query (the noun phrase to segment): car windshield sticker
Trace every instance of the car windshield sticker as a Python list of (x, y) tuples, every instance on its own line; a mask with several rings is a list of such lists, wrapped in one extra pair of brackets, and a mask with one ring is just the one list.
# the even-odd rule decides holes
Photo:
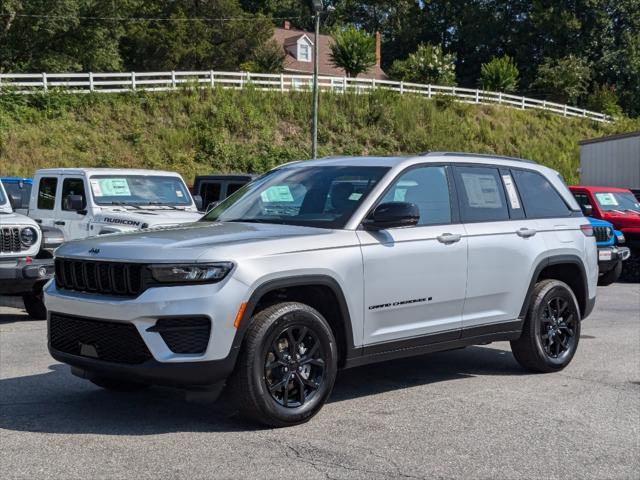
[(619, 205), (617, 200), (614, 194), (610, 193), (596, 193), (595, 195), (600, 205), (605, 206), (617, 206)]
[(407, 188), (397, 188), (394, 192), (394, 201), (397, 202), (402, 202), (404, 201), (406, 196)]
[(354, 192), (349, 196), (349, 200), (354, 201), (359, 201), (363, 194), (362, 193)]
[(176, 190), (175, 192), (177, 197), (183, 197), (183, 192), (179, 190)]
[(92, 179), (90, 183), (91, 183), (92, 190), (95, 196), (99, 197), (104, 196), (130, 196), (131, 194), (128, 182), (126, 178), (105, 178), (101, 179)]
[(509, 199), (512, 209), (517, 209), (521, 208), (517, 193), (511, 176), (507, 174), (502, 176), (503, 180)]
[(500, 199), (498, 187), (496, 180), (494, 176), (474, 173), (462, 173), (461, 175), (466, 191), (470, 206), (477, 208), (501, 208), (502, 204)]
[(291, 193), (289, 186), (285, 185), (281, 185), (279, 186), (272, 186), (267, 189), (261, 193), (261, 198), (263, 202), (293, 202), (294, 199)]

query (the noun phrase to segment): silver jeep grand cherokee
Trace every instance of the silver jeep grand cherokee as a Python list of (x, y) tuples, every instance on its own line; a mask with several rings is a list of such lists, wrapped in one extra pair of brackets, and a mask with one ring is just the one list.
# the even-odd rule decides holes
[(279, 167), (239, 189), (197, 223), (155, 231), (112, 235), (68, 243), (57, 251), (55, 280), (46, 287), (50, 353), (58, 360), (72, 366), (72, 372), (108, 389), (127, 390), (155, 384), (200, 388), (226, 381), (242, 413), (258, 421), (278, 427), (304, 422), (318, 412), (331, 393), (337, 369), (408, 356), (509, 339), (516, 360), (527, 369), (540, 372), (559, 371), (570, 362), (578, 346), (581, 322), (593, 309), (598, 274), (596, 248), (590, 225), (556, 171), (531, 162), (491, 156), (449, 153), (432, 153), (408, 158), (343, 158), (293, 163)]

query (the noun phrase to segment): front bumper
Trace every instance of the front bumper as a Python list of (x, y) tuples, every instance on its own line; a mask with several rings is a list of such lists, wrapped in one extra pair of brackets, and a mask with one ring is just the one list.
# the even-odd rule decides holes
[(23, 258), (19, 259), (0, 261), (0, 295), (18, 295), (32, 291), (34, 284), (46, 281), (53, 277), (54, 271), (54, 263), (52, 259), (35, 259), (28, 262)]
[[(218, 284), (161, 287), (149, 288), (136, 298), (127, 298), (61, 290), (52, 281), (45, 289), (45, 304), (49, 312), (49, 351), (55, 359), (70, 365), (84, 377), (103, 376), (144, 383), (185, 387), (211, 385), (227, 377), (232, 371), (240, 345), (240, 336), (233, 324), (239, 307), (247, 294), (247, 287), (232, 277)], [(53, 348), (51, 344), (51, 314), (79, 317), (86, 321), (121, 323), (133, 325), (152, 357), (143, 363), (133, 364), (102, 360), (91, 355), (86, 356)], [(211, 330), (207, 347), (203, 353), (193, 354), (174, 353), (158, 331), (153, 328), (160, 319), (195, 317), (205, 317), (211, 320)]]
[(630, 255), (630, 250), (626, 247), (621, 247), (614, 246), (610, 247), (606, 247), (598, 248), (598, 263), (599, 271), (601, 274), (609, 271), (615, 267), (617, 263), (626, 260)]

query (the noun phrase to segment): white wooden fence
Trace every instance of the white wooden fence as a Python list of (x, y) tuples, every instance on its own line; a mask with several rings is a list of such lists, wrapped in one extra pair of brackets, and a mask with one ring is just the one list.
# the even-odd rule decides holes
[[(311, 75), (271, 74), (262, 74), (242, 72), (224, 72), (210, 71), (134, 72), (110, 73), (44, 73), (0, 74), (0, 93), (8, 90), (20, 93), (31, 93), (44, 90), (57, 89), (75, 93), (90, 92), (123, 92), (139, 90), (152, 91), (165, 91), (187, 86), (202, 86), (241, 89), (249, 85), (257, 89), (283, 91), (310, 89), (312, 81)], [(373, 89), (382, 89), (394, 91), (404, 94), (415, 94), (431, 98), (438, 95), (453, 96), (457, 101), (478, 104), (498, 104), (520, 109), (532, 109), (543, 110), (569, 117), (582, 117), (601, 122), (608, 122), (614, 120), (610, 116), (600, 113), (562, 104), (504, 93), (465, 88), (382, 80), (340, 77), (319, 76), (319, 86), (321, 90), (338, 92), (351, 91), (363, 93)]]

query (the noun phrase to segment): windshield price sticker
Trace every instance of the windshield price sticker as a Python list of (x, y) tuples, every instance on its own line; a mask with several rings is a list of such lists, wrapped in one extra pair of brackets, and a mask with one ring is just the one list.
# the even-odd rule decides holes
[(104, 178), (102, 179), (94, 179), (90, 180), (92, 190), (95, 196), (99, 197), (104, 196), (130, 196), (131, 194), (128, 182), (126, 178)]
[(511, 176), (507, 174), (502, 176), (503, 180), (509, 199), (512, 209), (517, 209), (521, 208), (517, 193)]
[(288, 185), (282, 185), (280, 186), (272, 186), (268, 188), (268, 189), (261, 193), (261, 198), (263, 202), (293, 202), (294, 200)]
[(600, 205), (607, 206), (618, 206), (619, 204), (614, 194), (610, 193), (596, 193), (595, 195)]

